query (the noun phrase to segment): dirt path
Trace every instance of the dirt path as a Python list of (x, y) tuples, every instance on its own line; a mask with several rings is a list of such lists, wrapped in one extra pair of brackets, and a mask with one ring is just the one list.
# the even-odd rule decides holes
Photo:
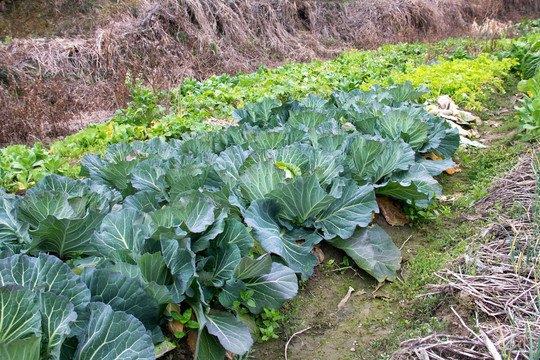
[[(323, 245), (321, 249), (325, 258), (296, 298), (287, 303), (284, 311), (285, 315), (286, 331), (289, 336), (310, 326), (310, 329), (292, 340), (288, 348), (288, 360), (310, 360), (317, 359), (336, 360), (357, 359), (364, 343), (389, 336), (393, 329), (383, 326), (373, 326), (373, 322), (383, 323), (386, 317), (391, 316), (400, 306), (390, 287), (384, 286), (377, 290), (377, 282), (366, 273), (355, 270), (343, 262), (345, 257), (343, 252), (328, 245)], [(389, 234), (399, 247), (408, 239), (408, 249), (412, 250), (417, 246), (421, 246), (422, 241), (417, 232), (407, 226), (398, 228), (390, 227), (382, 217), (377, 216), (376, 223), (382, 226)], [(283, 359), (286, 339), (281, 339), (255, 346), (255, 359)], [(340, 303), (346, 296), (350, 288), (354, 289), (349, 299), (340, 308)]]

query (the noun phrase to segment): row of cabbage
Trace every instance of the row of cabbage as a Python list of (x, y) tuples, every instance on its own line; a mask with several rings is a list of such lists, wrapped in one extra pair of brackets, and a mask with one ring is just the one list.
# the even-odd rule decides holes
[[(0, 205), (0, 359), (52, 359), (153, 359), (155, 346), (164, 340), (161, 327), (170, 317), (167, 304), (179, 304), (182, 312), (191, 308), (198, 323), (196, 359), (224, 359), (226, 350), (237, 355), (247, 353), (253, 340), (241, 314), (262, 312), (265, 307), (278, 308), (298, 292), (298, 278), (308, 279), (317, 263), (312, 247), (324, 240), (342, 250), (377, 281), (393, 280), (401, 263), (400, 251), (379, 226), (370, 226), (373, 214), (378, 212), (376, 196), (387, 196), (419, 206), (426, 206), (442, 191), (434, 176), (453, 166), (451, 157), (459, 145), (459, 135), (442, 119), (432, 116), (414, 101), (429, 90), (408, 84), (376, 87), (369, 91), (333, 92), (328, 101), (312, 94), (301, 101), (283, 102), (268, 98), (234, 112), (239, 125), (182, 140), (124, 143), (110, 146), (104, 155), (87, 155), (83, 159), (82, 181), (50, 174), (22, 197), (2, 193)], [(445, 158), (438, 161), (424, 159), (430, 152)]]
[(540, 134), (540, 38), (533, 44), (525, 55), (522, 64), (522, 71), (523, 79), (518, 85), (518, 90), (525, 93), (522, 99), (520, 99), (522, 106), (515, 106), (519, 122), (518, 131), (525, 132), (524, 139), (537, 139)]
[(204, 122), (208, 118), (229, 119), (234, 108), (242, 107), (247, 103), (260, 100), (265, 97), (276, 97), (286, 101), (290, 99), (301, 99), (311, 92), (327, 98), (333, 89), (348, 91), (357, 88), (368, 90), (372, 84), (388, 85), (394, 80), (399, 83), (409, 80), (416, 86), (427, 86), (433, 91), (423, 99), (433, 99), (442, 94), (451, 96), (460, 106), (479, 109), (492, 91), (503, 90), (501, 84), (510, 71), (515, 68), (515, 59), (526, 44), (507, 40), (500, 40), (500, 49), (508, 50), (492, 56), (483, 55), (476, 58), (476, 51), (486, 50), (485, 45), (478, 45), (478, 41), (469, 39), (455, 39), (433, 44), (411, 44), (389, 45), (374, 51), (347, 51), (335, 59), (324, 62), (315, 61), (303, 64), (291, 63), (275, 69), (261, 68), (253, 74), (224, 75), (214, 76), (202, 82), (186, 78), (181, 87), (165, 92), (158, 92), (142, 87), (141, 82), (131, 90), (133, 101), (127, 109), (117, 111), (117, 115), (111, 122), (89, 126), (89, 128), (46, 147), (38, 143), (34, 147), (15, 145), (0, 150), (0, 186), (12, 192), (29, 188), (46, 175), (54, 173), (74, 177), (78, 175), (80, 157), (88, 153), (102, 153), (110, 145), (123, 142), (144, 141), (156, 137), (163, 139), (179, 138), (192, 131), (202, 132), (217, 127)]

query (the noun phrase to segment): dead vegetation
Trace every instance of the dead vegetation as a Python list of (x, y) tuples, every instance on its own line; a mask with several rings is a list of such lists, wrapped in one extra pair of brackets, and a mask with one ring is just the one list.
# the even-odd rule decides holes
[(540, 334), (540, 301), (537, 282), (539, 253), (537, 188), (538, 180), (537, 166), (533, 169), (538, 160), (535, 155), (526, 154), (511, 172), (499, 180), (487, 196), (475, 207), (492, 222), (480, 235), (485, 241), (478, 250), (462, 257), (449, 268), (436, 274), (442, 280), (440, 285), (433, 285), (427, 295), (445, 294), (455, 316), (458, 321), (456, 334), (436, 334), (403, 342), (399, 351), (392, 358), (396, 360), (407, 359), (431, 360), (437, 359), (530, 359), (529, 355), (538, 350), (538, 341)]
[[(145, 83), (156, 90), (179, 86), (185, 77), (204, 78), (212, 74), (225, 72), (230, 73), (254, 71), (263, 61), (270, 68), (288, 60), (307, 61), (313, 58), (327, 59), (344, 48), (374, 48), (382, 44), (404, 41), (434, 41), (441, 38), (469, 33), (474, 22), (483, 23), (486, 18), (516, 19), (539, 10), (536, 0), (463, 0), (458, 2), (451, 0), (365, 0), (361, 1), (237, 0), (227, 2), (207, 0), (135, 0), (119, 2), (99, 1), (92, 7), (89, 2), (60, 0), (52, 2), (11, 0), (0, 17), (5, 22), (11, 15), (15, 21), (20, 21), (17, 11), (27, 14), (44, 9), (51, 20), (58, 19), (55, 30), (50, 28), (56, 21), (49, 21), (47, 34), (64, 34), (60, 37), (36, 39), (16, 39), (0, 46), (0, 144), (27, 142), (64, 135), (70, 130), (66, 126), (76, 113), (124, 108), (130, 97), (125, 83), (126, 72), (141, 76)], [(39, 8), (23, 4), (41, 4)], [(65, 37), (77, 32), (78, 37)]]

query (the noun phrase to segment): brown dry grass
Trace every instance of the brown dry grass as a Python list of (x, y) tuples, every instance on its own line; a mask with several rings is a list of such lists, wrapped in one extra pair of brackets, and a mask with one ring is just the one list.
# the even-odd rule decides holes
[[(184, 77), (204, 78), (215, 73), (251, 72), (263, 62), (270, 67), (280, 65), (286, 60), (307, 61), (313, 58), (326, 59), (346, 48), (374, 48), (382, 44), (404, 41), (433, 41), (446, 37), (467, 34), (474, 20), (481, 21), (488, 17), (515, 18), (538, 10), (537, 0), (411, 0), (316, 1), (294, 0), (236, 0), (227, 2), (208, 0), (133, 0), (121, 2), (98, 1), (99, 9), (90, 9), (87, 1), (56, 0), (48, 11), (59, 19), (55, 33), (86, 32), (84, 37), (15, 40), (0, 46), (0, 143), (28, 142), (63, 135), (68, 131), (65, 125), (77, 113), (98, 110), (111, 110), (125, 106), (129, 96), (124, 80), (127, 72), (141, 75), (147, 85), (156, 89), (165, 89), (180, 85)], [(22, 0), (14, 0), (11, 10), (32, 11)]]
[[(403, 342), (400, 349), (393, 355), (392, 360), (418, 359), (422, 360), (503, 359), (529, 359), (529, 354), (537, 350), (540, 333), (540, 301), (537, 278), (539, 270), (538, 205), (538, 157), (525, 153), (516, 166), (496, 182), (486, 197), (474, 206), (491, 223), (479, 235), (481, 243), (478, 249), (463, 256), (446, 269), (435, 274), (441, 279), (441, 284), (431, 286), (428, 295), (443, 294), (447, 296), (445, 303), (454, 304), (457, 310), (450, 306), (459, 324), (455, 331), (465, 331), (465, 335), (454, 333), (440, 333)], [(486, 214), (496, 209), (497, 217), (490, 217)]]

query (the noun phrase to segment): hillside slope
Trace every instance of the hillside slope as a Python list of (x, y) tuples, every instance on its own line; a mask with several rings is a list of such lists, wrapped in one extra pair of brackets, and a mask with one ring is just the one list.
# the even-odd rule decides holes
[(179, 86), (186, 77), (201, 79), (216, 73), (251, 72), (263, 63), (269, 68), (290, 60), (305, 61), (330, 58), (345, 48), (374, 48), (382, 44), (404, 41), (430, 41), (469, 33), (474, 22), (482, 23), (485, 19), (513, 20), (538, 14), (538, 2), (534, 0), (409, 0), (405, 1), (383, 0), (334, 1), (248, 0), (217, 1), (213, 0), (166, 0), (86, 1), (0, 0), (0, 38), (6, 39), (0, 48), (0, 144), (35, 141), (65, 135), (74, 130), (73, 119), (82, 114), (125, 107), (130, 95), (126, 86), (126, 73), (139, 75), (146, 85), (158, 90)]

